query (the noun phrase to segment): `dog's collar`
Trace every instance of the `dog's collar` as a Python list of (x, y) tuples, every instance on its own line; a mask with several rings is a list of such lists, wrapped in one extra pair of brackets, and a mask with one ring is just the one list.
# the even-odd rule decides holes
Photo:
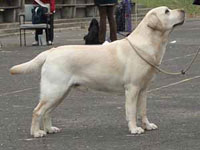
[[(152, 67), (158, 70), (158, 71), (160, 71), (156, 68), (160, 66), (159, 65), (152, 62), (153, 61), (148, 60), (151, 59), (151, 55), (150, 57), (148, 54), (141, 50), (139, 48), (132, 44), (130, 40), (126, 37), (125, 39), (127, 40), (129, 44), (139, 57), (148, 64)], [(149, 59), (146, 58), (140, 53), (142, 53), (146, 55), (146, 57), (149, 57)]]
[[(133, 45), (129, 39), (127, 38), (129, 37), (124, 38), (127, 40), (129, 44), (139, 57), (149, 65), (153, 68), (160, 72), (161, 72), (168, 75), (182, 75), (180, 74), (184, 75), (189, 69), (193, 63), (197, 56), (200, 51), (200, 46), (199, 49), (198, 48), (197, 52), (195, 56), (188, 67), (184, 69), (179, 72), (169, 72), (164, 70), (159, 67), (159, 65), (153, 63), (144, 57), (141, 53), (142, 51), (134, 45)], [(147, 56), (149, 55), (147, 54), (146, 54)], [(141, 52), (138, 51), (140, 50)]]

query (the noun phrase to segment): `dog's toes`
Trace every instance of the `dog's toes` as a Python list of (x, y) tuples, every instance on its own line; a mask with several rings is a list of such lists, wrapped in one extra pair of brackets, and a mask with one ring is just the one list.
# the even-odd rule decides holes
[(39, 131), (35, 131), (33, 134), (33, 137), (37, 138), (46, 136), (46, 132), (42, 130), (37, 130)]
[(136, 127), (131, 129), (130, 128), (131, 134), (140, 134), (144, 133), (144, 129), (143, 129), (140, 127)]
[(154, 130), (158, 128), (158, 126), (153, 123), (150, 123), (145, 125), (144, 129), (149, 130)]
[(55, 133), (57, 133), (61, 131), (62, 130), (56, 127), (52, 127), (48, 129), (45, 129), (46, 132), (50, 134)]

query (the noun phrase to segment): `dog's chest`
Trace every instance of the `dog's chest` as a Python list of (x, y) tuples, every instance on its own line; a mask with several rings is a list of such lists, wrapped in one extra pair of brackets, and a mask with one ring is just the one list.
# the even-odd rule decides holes
[(148, 85), (153, 79), (156, 73), (156, 70), (149, 65), (144, 62), (144, 64), (137, 65), (133, 66), (132, 64), (132, 68), (128, 69), (125, 74), (124, 79), (126, 84), (132, 84), (143, 87)]

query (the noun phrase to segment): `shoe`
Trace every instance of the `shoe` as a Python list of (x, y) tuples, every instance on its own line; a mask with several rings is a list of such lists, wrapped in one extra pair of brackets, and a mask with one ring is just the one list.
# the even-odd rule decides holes
[(32, 46), (38, 46), (40, 44), (38, 43), (40, 42), (36, 41), (32, 43)]
[(48, 41), (48, 45), (52, 45), (54, 43), (52, 41)]

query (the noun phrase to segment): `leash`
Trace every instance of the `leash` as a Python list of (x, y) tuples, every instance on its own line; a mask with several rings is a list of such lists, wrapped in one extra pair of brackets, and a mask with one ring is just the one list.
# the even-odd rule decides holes
[(143, 57), (138, 50), (138, 48), (135, 48), (137, 47), (133, 45), (128, 38), (125, 38), (129, 43), (139, 57), (148, 64), (154, 68), (158, 71), (165, 74), (170, 75), (185, 75), (191, 67), (194, 62), (196, 59), (200, 51), (200, 47), (198, 48), (196, 54), (193, 58), (188, 66), (184, 69), (179, 72), (170, 72), (163, 69), (158, 66), (160, 65), (154, 64)]

